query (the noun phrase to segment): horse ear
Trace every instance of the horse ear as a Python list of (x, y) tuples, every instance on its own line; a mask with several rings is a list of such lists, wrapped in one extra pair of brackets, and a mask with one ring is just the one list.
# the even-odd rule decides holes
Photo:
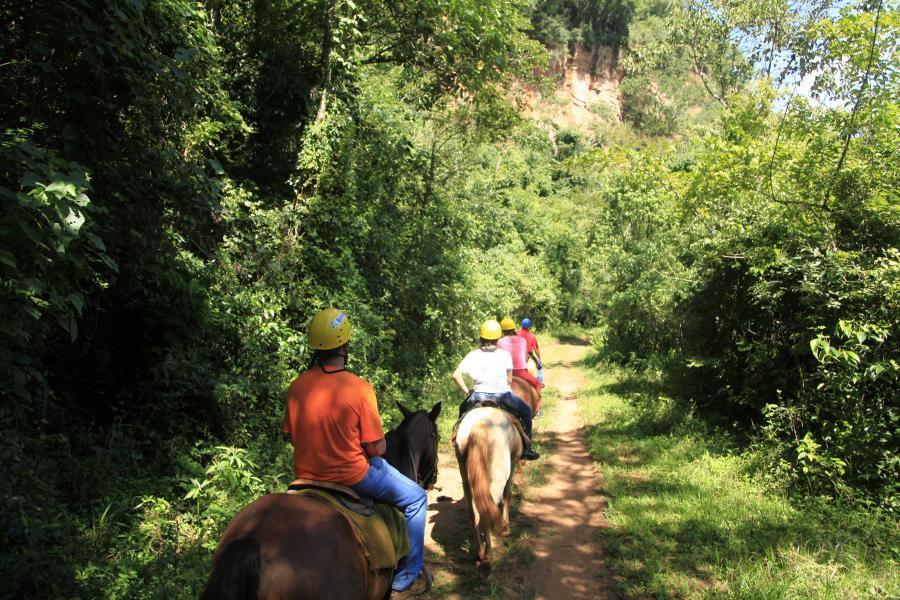
[(442, 404), (443, 403), (439, 402), (434, 405), (429, 413), (430, 420), (435, 421), (440, 413)]
[(405, 407), (398, 401), (395, 402), (395, 403), (403, 415), (404, 419), (408, 417), (413, 413)]

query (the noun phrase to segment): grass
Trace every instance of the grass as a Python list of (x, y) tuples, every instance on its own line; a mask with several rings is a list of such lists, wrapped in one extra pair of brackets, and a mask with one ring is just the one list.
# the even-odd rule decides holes
[(611, 526), (604, 534), (611, 567), (623, 596), (630, 598), (658, 597), (663, 598), (871, 598), (900, 597), (897, 562), (900, 545), (897, 522), (820, 501), (796, 504), (767, 488), (749, 472), (747, 457), (729, 447), (728, 439), (702, 430), (628, 373), (604, 365), (589, 370), (582, 364), (589, 385), (579, 395), (589, 446), (603, 476), (603, 492), (609, 499), (608, 517)]

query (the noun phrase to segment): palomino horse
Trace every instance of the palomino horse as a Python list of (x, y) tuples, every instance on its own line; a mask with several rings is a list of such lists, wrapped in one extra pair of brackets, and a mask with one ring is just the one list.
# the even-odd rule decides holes
[[(370, 572), (366, 558), (345, 518), (330, 506), (320, 501), (286, 493), (274, 493), (258, 499), (243, 509), (228, 525), (217, 548), (209, 581), (203, 596), (204, 600), (229, 600), (286, 599), (309, 600), (354, 598), (380, 600), (389, 592), (393, 573), (391, 569)], [(388, 449), (384, 458), (402, 473), (427, 488), (436, 478), (437, 450), (439, 438), (436, 422), (442, 404), (437, 404), (429, 411), (410, 411), (398, 404), (404, 417), (398, 428), (387, 435)]]
[[(477, 546), (477, 567), (486, 572), (490, 571), (492, 552), (491, 533), (510, 534), (509, 515), (512, 481), (516, 465), (523, 450), (523, 441), (514, 423), (514, 417), (502, 409), (491, 407), (478, 407), (466, 413), (459, 425), (454, 443), (456, 454)], [(523, 381), (524, 385), (530, 389), (530, 385)]]

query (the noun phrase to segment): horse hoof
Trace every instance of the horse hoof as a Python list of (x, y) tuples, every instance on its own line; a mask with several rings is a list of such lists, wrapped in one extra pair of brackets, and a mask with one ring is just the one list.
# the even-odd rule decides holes
[(511, 528), (508, 527), (501, 530), (500, 535), (505, 538), (510, 537), (512, 534)]
[(490, 575), (492, 565), (490, 560), (477, 560), (476, 563), (476, 573), (481, 577), (486, 577)]

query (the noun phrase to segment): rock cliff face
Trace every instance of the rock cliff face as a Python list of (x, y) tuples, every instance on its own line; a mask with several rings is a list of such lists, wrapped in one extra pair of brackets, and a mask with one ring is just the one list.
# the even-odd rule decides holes
[(599, 47), (591, 51), (579, 46), (572, 55), (561, 60), (553, 61), (548, 75), (556, 77), (557, 85), (552, 96), (542, 96), (536, 92), (529, 94), (526, 115), (541, 121), (548, 121), (560, 127), (590, 130), (593, 126), (620, 124), (622, 117), (622, 108), (619, 84), (621, 77), (616, 54), (611, 47)]

